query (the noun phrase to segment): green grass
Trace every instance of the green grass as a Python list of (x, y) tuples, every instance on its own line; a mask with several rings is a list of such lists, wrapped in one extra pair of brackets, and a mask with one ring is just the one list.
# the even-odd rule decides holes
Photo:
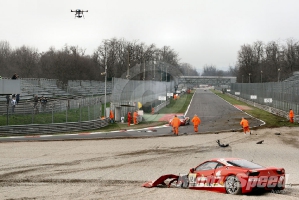
[[(182, 95), (179, 99), (175, 100), (172, 99), (170, 102), (171, 103), (159, 111), (160, 114), (179, 113), (184, 113), (187, 109), (188, 105), (189, 105), (193, 95), (193, 94), (192, 90), (191, 93)], [(110, 124), (107, 126), (98, 130), (102, 132), (109, 131), (124, 129), (129, 129), (127, 128), (134, 129), (145, 128), (151, 126), (155, 126), (164, 125), (165, 123), (165, 121), (143, 121), (136, 125), (128, 127), (127, 124), (128, 123), (120, 123)]]
[[(84, 107), (80, 109), (71, 109), (66, 111), (53, 113), (53, 117), (51, 112), (49, 113), (42, 113), (33, 114), (35, 113), (29, 114), (21, 114), (16, 111), (14, 114), (9, 114), (8, 117), (8, 124), (11, 125), (37, 124), (41, 124), (58, 123), (73, 122), (86, 121), (95, 119), (99, 118), (100, 105), (94, 105), (96, 106)], [(4, 115), (0, 116), (0, 126), (8, 125), (7, 124), (7, 115)]]
[(263, 120), (266, 124), (264, 127), (270, 128), (277, 127), (287, 126), (291, 127), (295, 127), (299, 126), (299, 124), (297, 123), (291, 123), (285, 118), (278, 116), (275, 115), (261, 109), (259, 109), (250, 105), (249, 105), (244, 102), (237, 100), (236, 99), (215, 90), (212, 90), (215, 94), (234, 105), (245, 105), (251, 108), (251, 110), (246, 110), (245, 112), (251, 115), (256, 118)]
[(172, 113), (184, 113), (187, 109), (188, 105), (189, 105), (192, 98), (194, 92), (192, 90), (190, 94), (183, 94), (179, 99), (175, 100), (171, 99), (170, 104), (160, 110), (159, 113), (167, 114)]

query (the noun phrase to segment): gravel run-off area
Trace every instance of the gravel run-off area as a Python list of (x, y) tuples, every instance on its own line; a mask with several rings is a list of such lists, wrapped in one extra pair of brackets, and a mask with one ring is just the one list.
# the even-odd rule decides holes
[[(66, 141), (31, 142), (18, 142), (0, 143), (0, 199), (126, 199), (170, 199), (272, 199), (299, 199), (299, 142), (298, 138), (299, 128), (284, 128), (254, 130), (252, 135), (245, 135), (241, 132), (227, 132), (216, 134), (184, 134), (176, 137), (171, 135), (162, 137), (146, 138), (116, 139), (94, 140)], [(284, 167), (288, 176), (286, 188), (280, 195), (270, 192), (237, 196), (207, 191), (199, 191), (175, 188), (142, 188), (141, 184), (149, 180), (154, 180), (164, 174), (173, 174), (188, 173), (189, 169), (208, 159), (220, 157), (240, 157), (254, 162), (264, 166)], [(220, 148), (215, 141), (219, 139), (223, 143), (228, 143), (230, 147)], [(261, 140), (265, 141), (261, 144), (255, 144)]]

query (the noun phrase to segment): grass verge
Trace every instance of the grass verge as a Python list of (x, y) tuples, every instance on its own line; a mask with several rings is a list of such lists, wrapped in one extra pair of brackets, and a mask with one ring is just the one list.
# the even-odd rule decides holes
[[(175, 100), (171, 99), (170, 104), (165, 107), (158, 112), (161, 114), (180, 113), (184, 113), (187, 109), (188, 105), (189, 105), (193, 95), (194, 91), (190, 91), (192, 92), (189, 94), (183, 94), (179, 99)], [(99, 131), (103, 132), (117, 130), (121, 130), (130, 128), (131, 129), (137, 129), (144, 128), (152, 126), (158, 126), (163, 125), (168, 122), (162, 121), (143, 121), (136, 125), (130, 125), (132, 126), (128, 127), (127, 123), (121, 123), (109, 124), (109, 125), (98, 130)]]
[(159, 113), (165, 114), (176, 113), (185, 113), (186, 109), (187, 111), (188, 105), (189, 105), (193, 95), (194, 91), (190, 91), (192, 92), (189, 94), (183, 94), (179, 99), (175, 100), (171, 99), (170, 104), (160, 110)]
[(221, 98), (225, 100), (234, 105), (245, 105), (251, 108), (251, 110), (246, 110), (246, 114), (247, 113), (254, 117), (263, 120), (266, 124), (262, 127), (268, 128), (281, 127), (285, 126), (290, 127), (298, 127), (299, 125), (298, 123), (290, 123), (287, 119), (273, 114), (258, 108), (254, 107), (236, 99), (229, 96), (218, 91), (214, 90), (211, 91), (213, 92)]

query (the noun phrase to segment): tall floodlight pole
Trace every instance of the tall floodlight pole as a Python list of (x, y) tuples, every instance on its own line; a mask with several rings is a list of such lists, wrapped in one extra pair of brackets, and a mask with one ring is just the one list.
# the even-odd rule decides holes
[(166, 72), (166, 83), (167, 81), (167, 66), (165, 66)]
[(163, 74), (162, 69), (163, 63), (161, 63), (161, 69), (160, 67), (161, 71), (161, 83), (162, 81), (162, 72)]
[(155, 80), (155, 61), (156, 63), (155, 59), (153, 62), (154, 68), (154, 73), (153, 80)]
[(263, 71), (261, 71), (261, 84), (262, 82), (262, 77)]
[(278, 68), (278, 83), (280, 80), (280, 68)]
[(166, 85), (166, 103), (167, 101), (167, 66), (165, 66), (166, 72), (165, 87)]
[(130, 64), (131, 56), (133, 49), (133, 47), (132, 46), (128, 46), (128, 65), (126, 78), (129, 79), (130, 77), (130, 71), (129, 73), (130, 68)]
[(145, 57), (144, 59), (144, 63), (143, 61), (144, 66), (143, 75), (143, 80), (145, 80)]
[(105, 108), (104, 112), (104, 116), (106, 119), (106, 95), (107, 91), (106, 93), (107, 87), (107, 57), (106, 48), (106, 44), (105, 47), (105, 99), (104, 104), (105, 102), (104, 106), (104, 110)]
[(154, 81), (155, 79), (155, 70), (156, 64), (158, 64), (159, 59), (159, 55), (157, 51), (155, 54), (156, 55), (154, 59)]
[(250, 74), (249, 72), (249, 84), (251, 82), (250, 79), (251, 72)]

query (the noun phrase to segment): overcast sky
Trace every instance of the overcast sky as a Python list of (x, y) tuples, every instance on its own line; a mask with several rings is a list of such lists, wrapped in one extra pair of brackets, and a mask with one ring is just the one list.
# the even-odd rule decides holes
[[(76, 46), (86, 49), (86, 53), (91, 55), (104, 39), (123, 38), (128, 41), (133, 41), (137, 40), (148, 45), (154, 43), (158, 47), (169, 46), (179, 54), (180, 62), (186, 62), (197, 68), (200, 74), (204, 65), (214, 65), (218, 69), (227, 70), (229, 65), (234, 66), (237, 60), (237, 53), (242, 44), (251, 44), (258, 40), (265, 42), (278, 41), (284, 43), (286, 39), (293, 38), (297, 40), (299, 36), (299, 28), (298, 24), (299, 16), (299, 0), (293, 0), (46, 0), (0, 0), (1, 9), (0, 32), (0, 40), (9, 42), (13, 49), (24, 45), (35, 48), (40, 52), (47, 51), (51, 46), (58, 50), (62, 49), (65, 44)], [(74, 18), (74, 14), (69, 11), (77, 9), (89, 10), (84, 14), (85, 19)]]

